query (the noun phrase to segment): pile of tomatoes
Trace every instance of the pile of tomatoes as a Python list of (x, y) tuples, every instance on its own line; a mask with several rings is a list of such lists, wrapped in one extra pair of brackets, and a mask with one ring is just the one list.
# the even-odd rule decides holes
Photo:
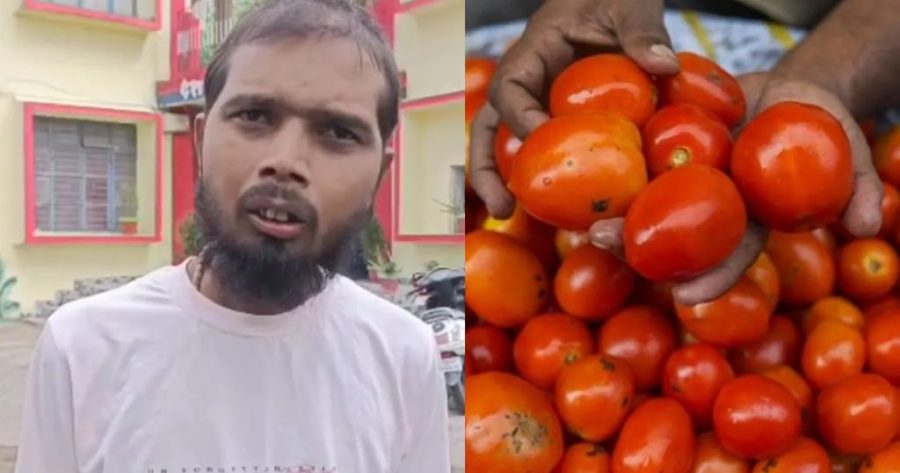
[[(518, 202), (510, 219), (491, 218), (473, 192), (467, 196), (466, 273), (467, 331), (466, 471), (477, 473), (731, 473), (900, 472), (900, 299), (897, 295), (900, 233), (900, 128), (869, 140), (884, 187), (883, 225), (877, 238), (854, 238), (839, 221), (853, 190), (853, 169), (848, 139), (836, 119), (816, 106), (790, 102), (773, 105), (733, 133), (748, 111), (737, 81), (709, 59), (680, 52), (681, 73), (669, 78), (651, 78), (623, 55), (603, 54), (580, 59), (555, 79), (547, 98), (551, 119), (520, 142), (501, 124), (494, 149), (498, 172)], [(742, 279), (718, 299), (692, 306), (674, 302), (671, 287), (717, 267), (740, 245), (750, 220), (771, 229), (765, 249)], [(468, 58), (466, 82), (467, 120), (484, 102), (494, 65), (490, 59)], [(622, 218), (623, 255), (591, 245), (587, 231), (597, 220)]]

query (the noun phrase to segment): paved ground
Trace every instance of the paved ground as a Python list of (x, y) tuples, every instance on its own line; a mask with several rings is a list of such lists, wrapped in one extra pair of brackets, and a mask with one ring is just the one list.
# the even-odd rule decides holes
[[(12, 473), (15, 461), (15, 447), (17, 443), (24, 385), (32, 349), (40, 331), (40, 327), (21, 322), (0, 321), (0, 387), (0, 449), (0, 473)], [(454, 473), (464, 472), (464, 417), (454, 417), (451, 421), (451, 429), (450, 433)]]

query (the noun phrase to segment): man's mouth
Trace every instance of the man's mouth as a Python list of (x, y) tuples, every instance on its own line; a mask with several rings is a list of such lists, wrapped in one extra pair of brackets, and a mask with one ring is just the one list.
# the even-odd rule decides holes
[(305, 222), (292, 213), (286, 210), (270, 208), (260, 208), (249, 212), (250, 220), (256, 228), (260, 232), (275, 238), (286, 240), (296, 238), (300, 233)]

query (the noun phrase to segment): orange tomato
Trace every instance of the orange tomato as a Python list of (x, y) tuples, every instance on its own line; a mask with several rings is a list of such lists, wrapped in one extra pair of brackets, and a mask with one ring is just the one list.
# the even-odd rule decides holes
[(602, 326), (599, 333), (598, 347), (600, 352), (615, 357), (628, 363), (634, 373), (637, 390), (648, 390), (658, 386), (666, 361), (676, 346), (676, 334), (668, 318), (655, 308), (648, 306), (631, 306), (624, 309), (606, 321)]
[(466, 346), (466, 354), (470, 356), (473, 374), (490, 371), (509, 371), (512, 367), (512, 343), (504, 332), (499, 328), (489, 325), (481, 325), (467, 329), (465, 334)]
[(766, 252), (762, 252), (747, 271), (746, 276), (758, 286), (766, 295), (773, 309), (777, 306), (780, 293), (780, 278), (777, 269), (771, 259)]
[(761, 340), (767, 332), (772, 309), (765, 295), (759, 287), (744, 276), (738, 283), (722, 296), (712, 301), (691, 306), (675, 303), (676, 313), (679, 319), (688, 331), (700, 340), (721, 347), (735, 347)]
[(733, 370), (719, 350), (707, 344), (696, 344), (677, 349), (671, 355), (665, 365), (663, 377), (663, 392), (665, 396), (676, 400), (682, 404), (693, 419), (695, 427), (709, 427), (711, 421), (713, 404), (722, 386), (735, 377)]
[(890, 382), (900, 385), (900, 309), (881, 311), (868, 319), (865, 329), (865, 336), (867, 351), (867, 362), (870, 370), (885, 377)]
[(561, 462), (554, 473), (610, 473), (610, 454), (601, 446), (585, 442), (579, 442), (568, 447)]
[(471, 56), (466, 58), (465, 63), (465, 84), (464, 88), (466, 95), (473, 94), (486, 94), (497, 66), (496, 61), (489, 58)]
[(721, 170), (727, 170), (732, 141), (730, 131), (726, 125), (714, 115), (702, 108), (691, 104), (681, 104), (664, 107), (654, 114), (643, 128), (644, 149), (650, 175), (654, 177), (672, 169), (692, 163), (709, 165)]
[(897, 126), (887, 133), (877, 139), (872, 149), (873, 160), (879, 175), (885, 181), (896, 187), (900, 187), (900, 126)]
[(805, 427), (809, 426), (812, 420), (811, 415), (813, 407), (813, 393), (811, 388), (802, 375), (792, 368), (788, 366), (781, 365), (767, 369), (760, 374), (777, 382), (786, 388), (797, 400), (801, 408), (801, 417), (804, 422)]
[(731, 350), (729, 360), (734, 368), (738, 373), (759, 372), (780, 365), (787, 365), (792, 366), (796, 365), (799, 359), (801, 344), (800, 332), (792, 320), (783, 316), (772, 316), (769, 321), (769, 328), (763, 338), (755, 342), (737, 347)]
[(891, 473), (900, 472), (900, 442), (894, 442), (881, 450), (868, 457), (866, 461), (860, 466), (859, 473)]
[(746, 112), (746, 101), (741, 87), (731, 75), (711, 60), (690, 52), (680, 52), (678, 56), (681, 68), (680, 73), (667, 77), (658, 78), (661, 100), (664, 105), (689, 103), (703, 107), (717, 116), (731, 129), (742, 121)]
[(551, 86), (549, 106), (553, 116), (613, 111), (622, 114), (637, 125), (642, 126), (654, 112), (656, 104), (656, 90), (650, 78), (633, 60), (622, 54), (599, 54), (581, 59), (571, 64), (559, 74)]
[(609, 252), (587, 244), (575, 250), (563, 261), (554, 279), (554, 291), (557, 302), (564, 311), (577, 317), (588, 320), (597, 320), (607, 318), (621, 309), (633, 290), (635, 277), (630, 268)]
[(898, 420), (898, 408), (893, 387), (881, 376), (866, 373), (853, 375), (835, 383), (820, 392), (817, 402), (817, 423), (819, 435), (832, 447), (839, 452), (850, 454), (872, 454), (886, 447), (896, 435)]
[(859, 330), (841, 322), (832, 320), (823, 320), (810, 333), (805, 341), (802, 356), (802, 366), (804, 375), (815, 388), (821, 389), (850, 376), (861, 373), (865, 362), (865, 343), (862, 335)]
[(508, 182), (511, 172), (514, 159), (523, 142), (517, 138), (506, 125), (501, 123), (498, 127), (494, 142), (494, 156), (497, 169), (503, 182)]
[(555, 244), (558, 257), (562, 260), (566, 258), (572, 251), (580, 247), (590, 244), (590, 240), (586, 231), (573, 231), (560, 228), (556, 230), (555, 239)]
[(802, 317), (802, 324), (804, 333), (809, 334), (815, 327), (818, 324), (824, 320), (836, 320), (858, 329), (863, 329), (865, 322), (863, 314), (857, 306), (850, 301), (842, 297), (836, 296), (829, 296), (818, 300), (806, 311)]
[(494, 232), (482, 230), (465, 235), (466, 304), (482, 319), (499, 327), (514, 327), (520, 325), (543, 309), (547, 301), (548, 283), (544, 267), (537, 257), (525, 247), (510, 237)]
[(880, 238), (865, 238), (851, 241), (838, 250), (837, 261), (837, 278), (838, 286), (842, 292), (852, 298), (859, 300), (872, 300), (888, 294), (895, 286), (900, 275), (900, 259), (892, 246)]
[(606, 440), (613, 437), (619, 430), (628, 412), (635, 393), (634, 378), (628, 364), (609, 356), (599, 354), (585, 357), (563, 368), (556, 385), (555, 393), (556, 407), (567, 429), (585, 440), (594, 442)]
[(582, 322), (566, 314), (543, 314), (535, 317), (527, 321), (514, 341), (513, 352), (515, 363), (519, 373), (523, 378), (541, 389), (548, 390), (552, 388), (563, 367), (594, 352), (594, 341), (591, 333)]
[(894, 185), (883, 181), (884, 196), (882, 200), (881, 208), (882, 214), (882, 225), (877, 236), (881, 238), (889, 240), (893, 239), (897, 232), (897, 225), (900, 220), (900, 193)]
[(467, 380), (466, 393), (465, 439), (465, 470), (470, 471), (509, 473), (528, 471), (539, 473), (550, 473), (562, 457), (564, 449), (561, 426), (550, 400), (545, 394), (522, 379), (508, 373), (490, 372), (475, 375)]
[(830, 253), (834, 253), (837, 249), (837, 243), (835, 238), (831, 231), (826, 227), (819, 227), (811, 231), (812, 235), (826, 247)]
[(640, 406), (626, 419), (614, 448), (612, 460), (612, 471), (619, 473), (687, 473), (691, 466), (695, 444), (695, 439), (690, 417), (681, 405), (674, 400), (663, 398), (654, 398), (646, 401)]
[(633, 124), (620, 116), (612, 114), (557, 116), (537, 128), (526, 138), (515, 159), (508, 187), (534, 217), (554, 226), (574, 230), (587, 230), (596, 220), (622, 216), (638, 193), (647, 183), (645, 163), (639, 146), (634, 138), (640, 134)]
[(793, 233), (785, 233), (772, 231), (769, 236), (766, 251), (778, 270), (781, 284), (781, 302), (789, 305), (800, 306), (807, 305), (830, 294), (835, 286), (835, 263), (831, 253), (811, 232)]
[(753, 473), (832, 473), (830, 458), (826, 450), (814, 440), (802, 436), (789, 450), (775, 457), (759, 460), (752, 469)]
[(713, 432), (705, 432), (697, 436), (693, 464), (688, 473), (750, 473), (750, 465), (745, 461), (739, 457), (729, 452), (718, 443)]
[(548, 271), (555, 267), (557, 259), (554, 246), (555, 230), (551, 227), (530, 217), (521, 205), (517, 203), (512, 214), (509, 218), (502, 220), (489, 216), (481, 223), (481, 228), (510, 236), (520, 242), (540, 259)]

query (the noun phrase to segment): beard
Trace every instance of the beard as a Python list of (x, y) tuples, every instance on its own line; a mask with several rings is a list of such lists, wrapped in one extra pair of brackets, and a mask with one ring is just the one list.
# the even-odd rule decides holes
[(215, 273), (217, 282), (236, 299), (247, 302), (262, 301), (286, 311), (299, 306), (325, 289), (334, 276), (348, 264), (361, 230), (373, 213), (370, 207), (361, 208), (334, 230), (318, 238), (316, 212), (306, 200), (295, 193), (281, 190), (274, 184), (264, 184), (251, 189), (239, 199), (238, 209), (243, 209), (242, 201), (253, 195), (279, 196), (305, 205), (308, 210), (308, 236), (304, 236), (308, 247), (298, 252), (291, 252), (290, 243), (260, 234), (256, 242), (248, 243), (241, 241), (222, 227), (221, 222), (233, 221), (217, 204), (204, 180), (200, 178), (195, 195), (195, 220), (204, 245), (201, 264)]

